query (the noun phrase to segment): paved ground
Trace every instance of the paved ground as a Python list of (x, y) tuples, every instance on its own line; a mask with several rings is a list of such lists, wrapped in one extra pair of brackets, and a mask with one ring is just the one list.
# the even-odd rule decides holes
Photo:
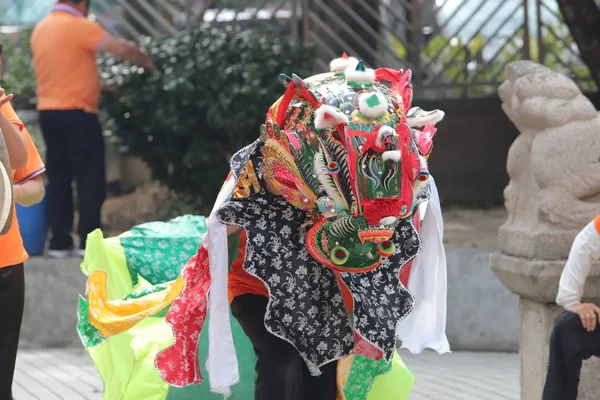
[[(418, 356), (402, 353), (402, 357), (417, 378), (410, 400), (519, 400), (519, 363), (518, 356), (514, 354), (484, 353), (454, 353), (442, 356), (428, 352)], [(36, 351), (24, 350), (20, 352), (15, 379), (14, 396), (16, 400), (102, 400), (102, 384), (90, 360), (84, 352), (75, 350), (67, 351), (50, 350)]]
[(103, 385), (91, 361), (85, 352), (75, 350), (71, 351), (65, 350), (45, 350), (39, 351), (21, 350), (18, 357), (13, 389), (13, 397), (17, 400), (101, 400)]
[(460, 352), (440, 356), (430, 351), (417, 356), (412, 355), (402, 352), (401, 356), (416, 378), (416, 382), (409, 400), (520, 400), (519, 377), (519, 358), (517, 354)]

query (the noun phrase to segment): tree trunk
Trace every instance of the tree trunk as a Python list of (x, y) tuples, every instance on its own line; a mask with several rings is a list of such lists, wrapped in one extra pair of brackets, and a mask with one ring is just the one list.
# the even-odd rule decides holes
[(556, 0), (559, 6), (565, 22), (569, 28), (571, 34), (579, 49), (582, 59), (588, 67), (591, 75), (599, 88), (600, 86), (600, 8), (594, 0)]

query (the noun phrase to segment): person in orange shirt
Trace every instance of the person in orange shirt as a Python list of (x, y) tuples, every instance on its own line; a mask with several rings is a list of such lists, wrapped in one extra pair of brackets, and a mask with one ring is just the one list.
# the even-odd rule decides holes
[(97, 115), (98, 101), (102, 85), (96, 66), (96, 52), (108, 53), (147, 68), (153, 68), (153, 61), (133, 44), (113, 37), (99, 24), (87, 18), (90, 0), (65, 0), (57, 3), (52, 9), (50, 14), (35, 27), (31, 39), (31, 47), (37, 80), (37, 107), (40, 112), (40, 124), (47, 148), (46, 158), (48, 178), (48, 213), (51, 237), (48, 255), (55, 258), (63, 258), (72, 254), (74, 247), (72, 236), (74, 209), (73, 205), (72, 180), (76, 180), (79, 220), (77, 232), (80, 240), (78, 254), (83, 255), (87, 234), (101, 227), (101, 208), (106, 196), (105, 145), (101, 126)]
[[(24, 248), (15, 211), (13, 205), (11, 226), (7, 233), (0, 236), (0, 320), (2, 324), (0, 331), (0, 399), (12, 400), (12, 385), (24, 305), (25, 287), (23, 262), (29, 257)], [(0, 98), (0, 120), (7, 120), (16, 128), (26, 145), (26, 163), (22, 167), (12, 170), (13, 189), (15, 202), (24, 206), (30, 206), (40, 202), (44, 196), (44, 186), (41, 176), (45, 172), (45, 167), (31, 138), (9, 102), (12, 96), (5, 96), (1, 93)], [(8, 152), (12, 156), (10, 146)]]

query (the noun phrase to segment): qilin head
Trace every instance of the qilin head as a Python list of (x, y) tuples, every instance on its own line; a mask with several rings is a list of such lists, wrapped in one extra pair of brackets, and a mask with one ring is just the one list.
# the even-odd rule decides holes
[(363, 62), (345, 54), (331, 62), (331, 72), (304, 79), (294, 76), (281, 75), (281, 80), (286, 88), (285, 94), (271, 107), (261, 133), (263, 160), (262, 175), (270, 189), (310, 216), (312, 224), (307, 233), (306, 242), (310, 255), (319, 262), (337, 271), (350, 272), (364, 272), (376, 268), (383, 258), (394, 254), (395, 248), (392, 238), (399, 221), (410, 217), (414, 211), (416, 194), (424, 188), (429, 176), (427, 162), (436, 130), (435, 124), (445, 116), (440, 110), (426, 112), (411, 105), (413, 94), (411, 82), (412, 72), (385, 68), (373, 69), (366, 67)]

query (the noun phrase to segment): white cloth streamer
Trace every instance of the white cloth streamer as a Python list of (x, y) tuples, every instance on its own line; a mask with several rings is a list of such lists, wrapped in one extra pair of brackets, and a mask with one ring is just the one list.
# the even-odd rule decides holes
[(239, 367), (233, 339), (229, 314), (228, 287), (228, 264), (227, 226), (221, 223), (216, 216), (216, 212), (225, 200), (231, 196), (235, 182), (230, 178), (225, 184), (220, 192), (209, 219), (208, 232), (203, 243), (207, 248), (209, 256), (211, 283), (209, 298), (209, 319), (208, 323), (209, 335), (209, 355), (206, 363), (211, 391), (215, 393), (223, 394), (225, 399), (231, 395), (231, 387), (239, 382)]
[(447, 272), (446, 257), (443, 242), (443, 221), (438, 191), (434, 179), (430, 176), (431, 197), (428, 203), (421, 209), (425, 212), (421, 227), (422, 248), (420, 252), (413, 261), (408, 284), (408, 288), (415, 298), (415, 306), (412, 312), (398, 324), (396, 332), (397, 338), (402, 341), (402, 348), (406, 348), (414, 354), (418, 354), (427, 348), (432, 349), (441, 354), (450, 352), (450, 347), (446, 335), (447, 291)]

